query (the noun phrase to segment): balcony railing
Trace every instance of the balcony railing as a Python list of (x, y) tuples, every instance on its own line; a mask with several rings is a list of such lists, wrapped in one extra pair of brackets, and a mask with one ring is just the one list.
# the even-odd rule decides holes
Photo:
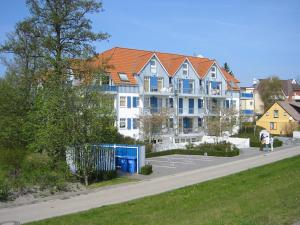
[(250, 116), (254, 115), (254, 110), (242, 110), (242, 113), (245, 115)]
[(253, 98), (253, 93), (241, 93), (241, 98)]
[(194, 108), (189, 108), (189, 114), (194, 114)]
[(95, 85), (97, 84), (93, 85), (90, 86), (91, 90), (95, 91), (110, 92), (116, 92), (118, 91), (118, 87), (117, 86), (107, 85)]
[(183, 108), (178, 108), (178, 112), (179, 114), (183, 114)]

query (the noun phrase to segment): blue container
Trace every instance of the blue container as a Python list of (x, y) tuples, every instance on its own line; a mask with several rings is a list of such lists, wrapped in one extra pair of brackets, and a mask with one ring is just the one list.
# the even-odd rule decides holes
[(121, 171), (126, 172), (128, 171), (127, 160), (126, 158), (122, 158), (120, 159), (121, 163)]
[(116, 157), (116, 167), (119, 168), (121, 167), (121, 158), (120, 157)]
[(136, 171), (136, 160), (132, 159), (128, 159), (128, 172), (132, 174), (134, 174)]

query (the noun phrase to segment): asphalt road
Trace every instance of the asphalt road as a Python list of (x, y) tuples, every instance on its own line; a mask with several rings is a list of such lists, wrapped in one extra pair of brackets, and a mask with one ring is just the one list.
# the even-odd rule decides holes
[(267, 164), (287, 158), (300, 155), (300, 147), (292, 147), (281, 150), (272, 152), (265, 156), (260, 154), (251, 157), (224, 163), (184, 172), (150, 179), (141, 181), (137, 183), (128, 184), (124, 184), (101, 190), (84, 195), (75, 196), (68, 199), (57, 199), (49, 201), (9, 208), (0, 209), (0, 223), (6, 221), (19, 221), (23, 223), (74, 213), (106, 205), (124, 202), (143, 197), (157, 194), (168, 191), (209, 180), (243, 171), (248, 169)]

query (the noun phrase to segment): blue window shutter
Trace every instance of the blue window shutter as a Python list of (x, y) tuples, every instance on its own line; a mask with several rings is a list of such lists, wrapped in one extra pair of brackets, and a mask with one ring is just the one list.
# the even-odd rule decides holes
[(158, 84), (157, 77), (153, 76), (151, 76), (150, 79), (150, 88), (151, 90), (155, 89), (156, 90), (158, 86)]
[(133, 107), (136, 108), (139, 106), (139, 97), (133, 97)]
[(131, 128), (131, 118), (127, 118), (127, 129), (130, 130)]
[(129, 96), (127, 96), (127, 108), (131, 108), (131, 97)]
[(137, 103), (136, 101), (136, 97), (133, 97), (133, 108), (136, 108), (137, 106), (136, 102)]

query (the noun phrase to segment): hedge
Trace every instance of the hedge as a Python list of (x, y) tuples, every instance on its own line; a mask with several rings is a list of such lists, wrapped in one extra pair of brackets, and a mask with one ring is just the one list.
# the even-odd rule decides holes
[(187, 146), (190, 148), (186, 149), (177, 149), (169, 150), (158, 152), (151, 152), (146, 154), (147, 159), (148, 158), (160, 156), (176, 154), (187, 155), (204, 155), (206, 152), (208, 156), (214, 156), (231, 157), (239, 155), (239, 149), (233, 146), (229, 143), (222, 143), (224, 142), (217, 144), (203, 144), (196, 146)]
[(152, 173), (153, 172), (152, 167), (152, 165), (148, 164), (144, 166), (141, 168), (141, 174), (146, 175), (148, 175)]

